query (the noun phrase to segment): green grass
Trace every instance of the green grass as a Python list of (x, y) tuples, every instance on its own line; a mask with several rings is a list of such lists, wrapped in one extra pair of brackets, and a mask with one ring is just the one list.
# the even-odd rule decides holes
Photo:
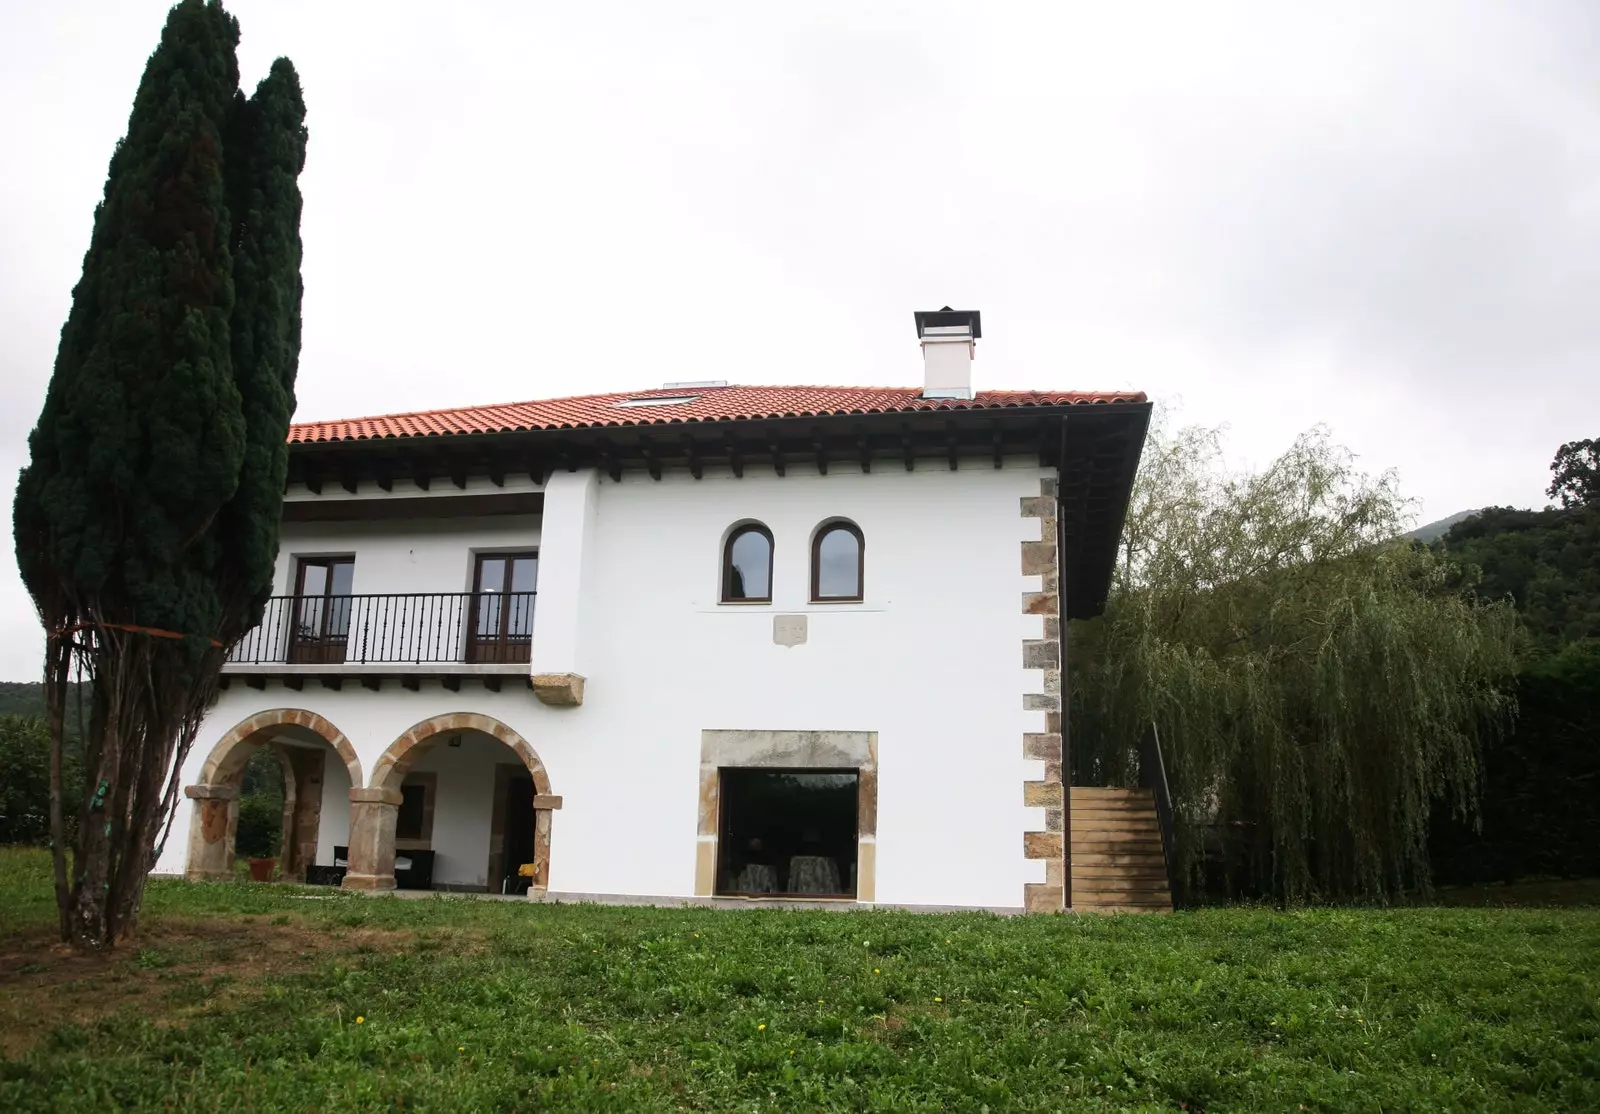
[(152, 884), (141, 939), (108, 959), (72, 957), (51, 946), (47, 864), (38, 852), (0, 853), (0, 1110), (686, 1109), (729, 1110), (1600, 1110), (1600, 911), (1484, 908), (1277, 912), (1247, 907), (1161, 917), (1003, 919), (987, 916), (630, 909), (492, 902), (374, 899), (283, 886)]

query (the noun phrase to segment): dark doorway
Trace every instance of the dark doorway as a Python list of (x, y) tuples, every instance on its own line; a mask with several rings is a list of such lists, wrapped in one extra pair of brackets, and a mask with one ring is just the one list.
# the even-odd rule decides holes
[(716, 894), (747, 896), (766, 895), (798, 897), (855, 897), (859, 778), (856, 770), (779, 770), (724, 768), (719, 771), (720, 816)]
[(532, 879), (518, 875), (518, 867), (534, 861), (535, 828), (534, 789), (531, 777), (512, 777), (507, 784), (504, 815), (505, 821), (502, 863), (504, 873), (511, 878), (505, 892), (523, 894), (528, 891)]

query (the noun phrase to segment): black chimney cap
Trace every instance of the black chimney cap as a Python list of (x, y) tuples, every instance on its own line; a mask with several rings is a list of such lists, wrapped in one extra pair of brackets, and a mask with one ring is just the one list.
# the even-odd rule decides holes
[(916, 311), (914, 315), (919, 339), (923, 337), (927, 328), (967, 325), (970, 329), (974, 339), (981, 337), (981, 320), (979, 311), (954, 311), (947, 305), (937, 311)]

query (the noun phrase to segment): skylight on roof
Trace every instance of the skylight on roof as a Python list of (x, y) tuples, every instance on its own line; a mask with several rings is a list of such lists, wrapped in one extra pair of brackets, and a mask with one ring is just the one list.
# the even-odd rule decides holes
[(614, 407), (625, 408), (662, 406), (688, 404), (696, 401), (700, 396), (696, 394), (683, 395), (631, 398), (614, 403)]

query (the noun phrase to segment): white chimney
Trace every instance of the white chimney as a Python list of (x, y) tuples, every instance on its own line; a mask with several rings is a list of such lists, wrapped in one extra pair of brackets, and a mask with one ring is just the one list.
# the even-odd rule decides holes
[(946, 306), (937, 311), (918, 311), (914, 315), (923, 353), (925, 377), (922, 397), (933, 399), (969, 399), (973, 398), (972, 369), (976, 340), (981, 336), (981, 321), (979, 311), (955, 311)]

